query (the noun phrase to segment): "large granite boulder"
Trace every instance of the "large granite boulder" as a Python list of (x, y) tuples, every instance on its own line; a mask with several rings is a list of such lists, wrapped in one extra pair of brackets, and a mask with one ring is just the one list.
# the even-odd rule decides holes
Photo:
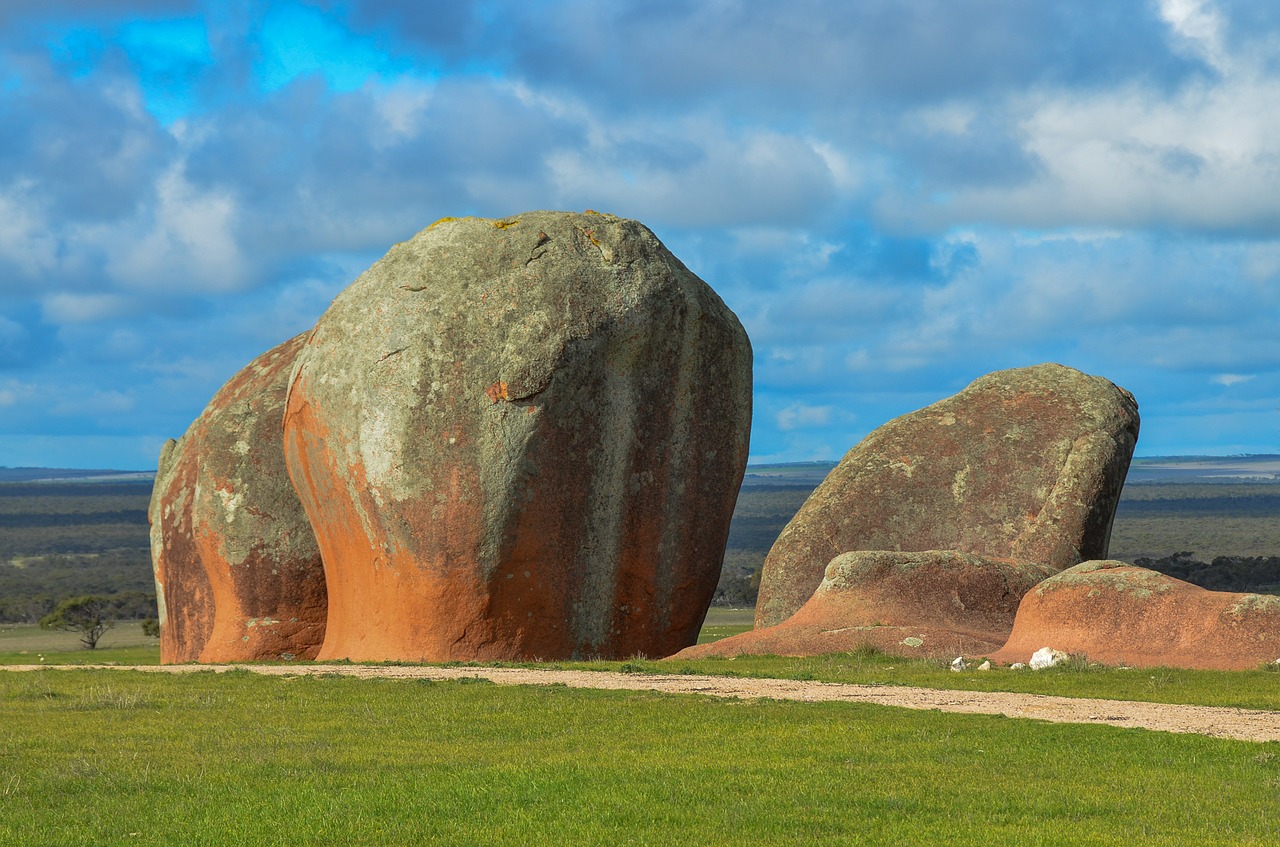
[(1028, 593), (1020, 604), (1012, 633), (1006, 644), (989, 658), (1002, 663), (1025, 662), (1040, 648), (1087, 655), (1089, 659), (1106, 664), (1139, 667), (1159, 666), (1204, 669), (1251, 669), (1280, 660), (1280, 596), (1216, 592), (1147, 569), (1115, 561), (1088, 561), (1055, 575)]
[(842, 553), (858, 550), (904, 551), (951, 550), (1062, 569), (1086, 559), (1106, 556), (1114, 512), (1137, 438), (1139, 419), (1133, 396), (1106, 380), (1053, 363), (996, 372), (978, 379), (959, 394), (883, 425), (854, 447), (809, 498), (778, 538), (764, 564), (756, 617), (758, 628), (782, 622), (806, 603), (820, 583), (828, 563)]
[(223, 386), (180, 439), (168, 441), (163, 448), (149, 510), (151, 546), (161, 624), (161, 661), (166, 663), (246, 661), (268, 659), (312, 659), (318, 653), (325, 631), (327, 599), (323, 567), (314, 535), (288, 477), (283, 454), (282, 418), (290, 373), (307, 337), (304, 333), (257, 357)]
[(639, 223), (606, 215), (532, 212), (501, 220), (445, 219), (394, 248), (339, 296), (321, 318), (299, 362), (289, 394), (284, 434), (289, 470), (319, 540), (330, 588), (328, 628), (320, 658), (450, 660), (666, 655), (694, 642), (717, 581), (730, 519), (747, 458), (751, 395), (751, 350), (745, 331), (727, 306)]
[(802, 656), (851, 651), (867, 646), (896, 655), (930, 657), (985, 654), (1001, 647), (1010, 632), (1020, 600), (1035, 584), (1056, 572), (1048, 566), (1016, 563), (953, 551), (916, 552), (858, 551), (838, 555), (826, 568), (824, 579), (809, 600), (796, 613), (781, 623), (683, 650), (673, 659), (762, 654)]

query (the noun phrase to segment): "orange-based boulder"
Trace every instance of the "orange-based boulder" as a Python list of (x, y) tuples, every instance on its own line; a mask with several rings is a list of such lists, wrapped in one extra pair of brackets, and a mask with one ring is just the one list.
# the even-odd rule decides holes
[(758, 628), (783, 622), (805, 604), (817, 589), (828, 563), (840, 554), (858, 550), (904, 551), (951, 550), (1061, 569), (1106, 555), (1114, 512), (1138, 435), (1139, 419), (1133, 396), (1110, 382), (1054, 363), (992, 373), (975, 381), (961, 393), (885, 424), (856, 445), (813, 493), (779, 537), (764, 563), (756, 619)]
[(327, 599), (324, 573), (316, 541), (287, 473), (283, 451), (282, 418), (290, 372), (307, 336), (300, 335), (259, 356), (224, 385), (181, 438), (164, 445), (150, 505), (151, 545), (161, 625), (161, 659), (163, 663), (311, 659), (318, 653), (325, 631)]
[(445, 219), (395, 247), (339, 296), (321, 318), (300, 361), (289, 393), (285, 433), (288, 467), (323, 551), (330, 595), (328, 629), (320, 658), (431, 660), (666, 655), (694, 642), (716, 584), (731, 516), (747, 455), (751, 396), (751, 349), (743, 328), (725, 304), (639, 223), (606, 215), (532, 212), (505, 219)]
[(1238, 670), (1251, 669), (1280, 660), (1280, 596), (1216, 592), (1140, 567), (1116, 561), (1088, 561), (1057, 574), (1030, 591), (1021, 602), (1009, 641), (989, 658), (1001, 663), (1028, 662), (1032, 653), (1046, 646), (1067, 653), (1086, 654), (1091, 660), (1110, 665)]
[(839, 555), (827, 567), (823, 581), (806, 604), (785, 622), (683, 650), (673, 658), (759, 654), (802, 656), (851, 651), (866, 646), (896, 655), (929, 657), (985, 654), (1000, 648), (1010, 631), (1021, 597), (1039, 581), (1055, 573), (1047, 566), (1022, 564), (953, 551), (894, 552), (862, 551)]

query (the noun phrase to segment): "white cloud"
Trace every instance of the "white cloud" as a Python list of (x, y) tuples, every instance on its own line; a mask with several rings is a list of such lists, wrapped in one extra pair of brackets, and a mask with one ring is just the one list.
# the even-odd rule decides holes
[(801, 403), (794, 403), (777, 413), (776, 420), (778, 428), (785, 431), (807, 428), (822, 427), (831, 423), (834, 410), (832, 406), (812, 406)]
[(385, 147), (392, 143), (416, 136), (423, 128), (424, 120), (432, 95), (432, 86), (417, 80), (406, 78), (388, 86), (380, 86), (370, 91), (376, 111), (382, 119), (388, 138), (384, 140), (373, 137), (374, 147)]
[(1223, 21), (1218, 11), (1209, 0), (1160, 0), (1159, 6), (1161, 18), (1168, 24), (1187, 50), (1220, 70), (1225, 68), (1228, 58), (1222, 39)]
[(977, 116), (977, 107), (968, 103), (952, 101), (943, 104), (927, 106), (917, 111), (908, 119), (918, 123), (920, 128), (928, 132), (959, 136), (968, 133)]
[(106, 320), (117, 317), (129, 311), (130, 304), (127, 298), (115, 293), (88, 293), (58, 292), (45, 297), (42, 302), (43, 312), (46, 319), (55, 324), (84, 323)]
[(37, 390), (34, 385), (13, 379), (7, 379), (0, 383), (0, 408), (13, 408), (23, 405), (29, 405)]
[(201, 190), (188, 181), (181, 163), (174, 163), (156, 182), (151, 224), (139, 235), (122, 232), (116, 227), (97, 232), (109, 256), (108, 267), (113, 278), (126, 287), (136, 289), (183, 288), (212, 292), (229, 292), (239, 290), (247, 280), (248, 267), (234, 236), (238, 210), (230, 193), (216, 190)]
[(657, 223), (704, 228), (780, 224), (799, 227), (831, 210), (837, 186), (854, 178), (838, 152), (821, 142), (759, 126), (733, 131), (726, 125), (704, 117), (682, 120), (666, 126), (616, 124), (585, 147), (562, 147), (545, 156), (554, 195), (567, 208), (598, 208)]
[[(901, 114), (890, 150), (923, 136), (959, 137), (985, 132), (987, 145), (995, 142), (994, 132), (975, 120), (979, 111), (996, 127), (1011, 127), (1014, 149), (1035, 164), (1016, 178), (963, 184), (958, 176), (916, 183), (895, 178), (883, 185), (876, 206), (888, 224), (947, 229), (983, 220), (1046, 230), (1061, 227), (1107, 229), (1155, 226), (1196, 230), (1280, 233), (1280, 111), (1265, 105), (1280, 101), (1280, 80), (1273, 67), (1274, 46), (1262, 34), (1228, 51), (1224, 44), (1225, 20), (1214, 4), (1199, 0), (1163, 0), (1159, 10), (1175, 41), (1212, 65), (1219, 74), (1190, 77), (1177, 87), (1158, 86), (1137, 77), (1109, 87), (1009, 87), (992, 99), (947, 102)], [(927, 171), (927, 162), (910, 165)], [(1003, 175), (1014, 174), (1012, 162)]]
[(32, 181), (22, 181), (0, 192), (0, 259), (10, 262), (27, 277), (36, 277), (55, 266), (57, 259), (57, 240), (40, 206), (38, 190)]
[(944, 201), (913, 210), (907, 197), (890, 200), (885, 209), (893, 215), (920, 216), (940, 225), (948, 221), (995, 219), (1032, 227), (1086, 226), (1102, 228), (1159, 225), (1215, 229), (1250, 228), (1277, 231), (1280, 224), (1280, 111), (1258, 108), (1258, 104), (1280, 100), (1280, 81), (1247, 79), (1194, 88), (1167, 100), (1141, 88), (1076, 95), (1043, 96), (1023, 120), (1024, 146), (1040, 163), (1036, 176), (1017, 185), (952, 190)]
[(22, 325), (0, 314), (0, 353), (4, 353), (7, 349), (16, 350), (27, 338), (27, 331)]
[(1251, 243), (1246, 248), (1245, 260), (1242, 267), (1242, 271), (1245, 277), (1258, 284), (1270, 284), (1276, 276), (1280, 275), (1280, 241), (1273, 240), (1261, 243)]
[(115, 390), (93, 390), (81, 387), (69, 389), (71, 393), (60, 398), (49, 410), (51, 414), (62, 416), (112, 417), (132, 412), (137, 404), (132, 393)]
[(1228, 387), (1253, 380), (1256, 375), (1246, 375), (1226, 373), (1214, 376), (1212, 382)]

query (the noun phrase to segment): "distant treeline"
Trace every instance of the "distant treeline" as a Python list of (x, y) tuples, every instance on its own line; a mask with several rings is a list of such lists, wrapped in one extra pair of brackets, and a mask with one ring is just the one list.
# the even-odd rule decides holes
[(812, 492), (817, 482), (793, 485), (775, 484), (756, 485), (745, 484), (740, 492), (732, 521), (720, 579), (712, 603), (719, 606), (746, 607), (755, 606), (759, 588), (761, 569), (767, 553), (782, 530)]
[(1193, 558), (1194, 552), (1179, 552), (1159, 559), (1140, 557), (1134, 560), (1134, 564), (1216, 591), (1280, 593), (1280, 556), (1256, 557), (1234, 556), (1219, 556), (1206, 563)]
[(84, 595), (100, 595), (110, 597), (121, 619), (139, 619), (157, 616), (154, 580), (148, 550), (122, 549), (84, 555), (49, 555), (25, 558), (18, 563), (0, 561), (0, 623), (36, 623), (66, 598)]
[(99, 595), (111, 598), (111, 616), (123, 620), (156, 617), (155, 585), (151, 567), (146, 513), (151, 491), (150, 481), (115, 481), (86, 483), (0, 483), (0, 623), (36, 623), (66, 598), (85, 595)]
[[(146, 514), (151, 492), (150, 481), (112, 481), (89, 483), (0, 482), (0, 622), (35, 622), (65, 597), (84, 595), (154, 595)], [(1171, 484), (1145, 483), (1126, 486), (1112, 534), (1111, 557), (1140, 564), (1215, 590), (1250, 591), (1280, 585), (1280, 484)], [(784, 468), (747, 478), (738, 498), (720, 578), (713, 604), (751, 607), (756, 601), (761, 567), (772, 544), (821, 479), (823, 468), (801, 467), (795, 470)], [(1165, 554), (1178, 549), (1196, 550), (1209, 561), (1197, 561), (1191, 553)], [(149, 609), (138, 617), (155, 617), (154, 598)]]
[(27, 482), (41, 480), (78, 480), (93, 482), (102, 479), (114, 479), (120, 477), (154, 478), (154, 471), (132, 471), (97, 469), (78, 469), (27, 467), (15, 467), (0, 466), (0, 483), (9, 482)]

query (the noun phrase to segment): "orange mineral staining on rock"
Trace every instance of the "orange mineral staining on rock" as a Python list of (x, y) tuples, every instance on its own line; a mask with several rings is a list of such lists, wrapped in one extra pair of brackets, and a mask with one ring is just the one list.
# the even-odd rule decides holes
[(746, 462), (751, 403), (751, 348), (739, 321), (708, 286), (691, 273), (641, 223), (607, 216), (532, 212), (494, 222), (473, 218), (440, 222), (393, 249), (342, 293), (323, 316), (295, 371), (284, 422), (288, 469), (319, 540), (330, 592), (328, 627), (320, 658), (436, 660), (666, 655), (694, 642), (717, 581), (730, 518)]
[(509, 399), (508, 386), (506, 382), (498, 381), (486, 387), (485, 393), (493, 403)]
[(804, 606), (784, 622), (684, 650), (675, 658), (692, 658), (746, 654), (808, 655), (851, 651), (867, 645), (891, 654), (950, 658), (959, 655), (979, 655), (999, 649), (1011, 628), (1022, 594), (1054, 572), (1051, 568), (951, 551), (896, 552), (888, 551), (862, 551), (843, 554), (831, 561), (817, 590)]
[(1006, 644), (990, 657), (999, 663), (1028, 662), (1031, 655), (1043, 647), (1087, 656), (1090, 660), (1112, 665), (1238, 670), (1251, 669), (1280, 660), (1280, 596), (1211, 591), (1154, 571), (1116, 561), (1088, 561), (1057, 574), (1027, 593), (1020, 605), (1013, 630)]
[(326, 592), (323, 569), (313, 533), (285, 469), (281, 426), (289, 373), (307, 338), (302, 334), (261, 355), (239, 372), (220, 390), (180, 440), (168, 442), (161, 455), (150, 510), (152, 553), (160, 609), (162, 663), (314, 659), (323, 640), (326, 617)]

